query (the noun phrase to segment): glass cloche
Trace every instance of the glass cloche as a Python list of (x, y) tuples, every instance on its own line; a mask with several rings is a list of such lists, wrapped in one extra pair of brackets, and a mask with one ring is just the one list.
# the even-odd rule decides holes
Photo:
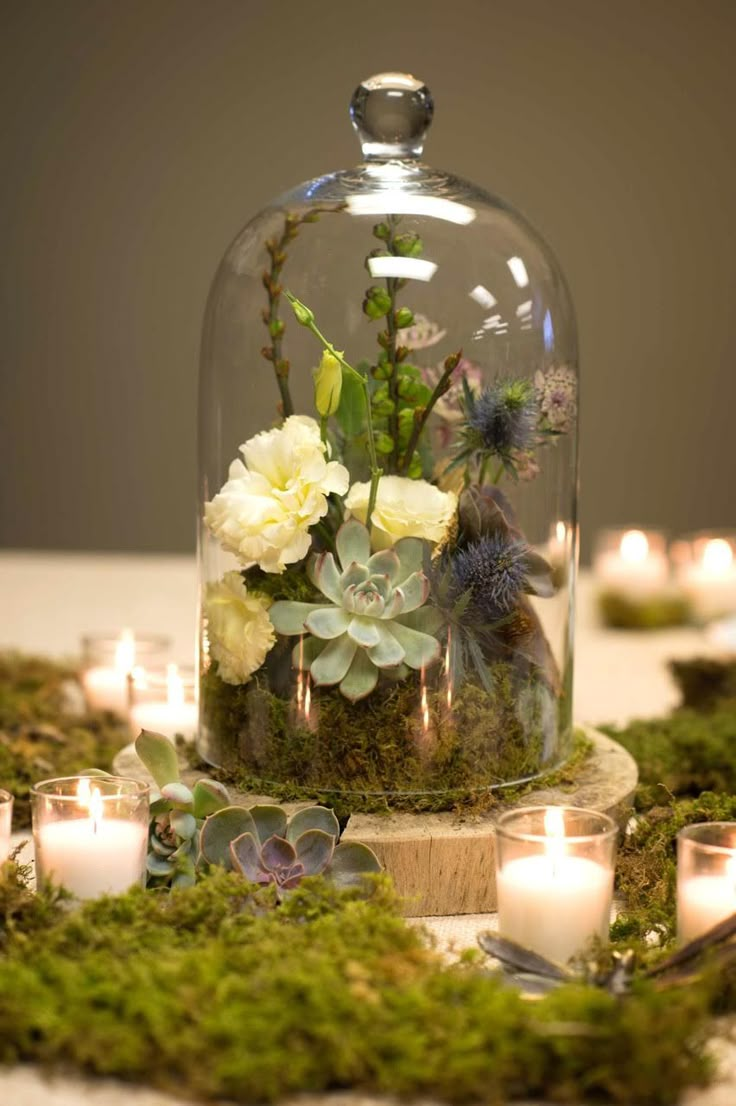
[(577, 346), (573, 308), (559, 265), (542, 239), (510, 206), (475, 186), (425, 165), (421, 157), (434, 106), (428, 88), (409, 75), (389, 73), (362, 82), (349, 109), (363, 152), (358, 167), (321, 176), (285, 193), (246, 225), (224, 255), (209, 297), (203, 335), (200, 403), (201, 537), (200, 753), (209, 763), (234, 768), (245, 787), (277, 797), (320, 797), (367, 809), (374, 805), (439, 809), (473, 793), (532, 778), (559, 764), (570, 751), (572, 726), (572, 617), (577, 538)]

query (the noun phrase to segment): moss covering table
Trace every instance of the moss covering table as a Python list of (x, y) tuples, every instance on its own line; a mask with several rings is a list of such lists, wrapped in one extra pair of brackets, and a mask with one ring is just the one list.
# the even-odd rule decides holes
[[(129, 625), (139, 631), (166, 632), (172, 637), (174, 656), (181, 663), (192, 663), (195, 623), (196, 571), (193, 557), (0, 553), (0, 646), (57, 656), (75, 655), (81, 633), (115, 631)], [(667, 659), (715, 651), (697, 629), (682, 629), (645, 633), (604, 630), (597, 625), (592, 580), (584, 573), (580, 585), (575, 692), (576, 718), (592, 723), (625, 722), (633, 717), (662, 714), (675, 704), (677, 695), (664, 666)], [(50, 1085), (38, 1070), (26, 1067), (0, 1071), (0, 1103), (16, 1106), (178, 1106), (183, 1100), (110, 1081), (89, 1082), (73, 1077), (56, 1078)], [(478, 932), (493, 923), (489, 914), (428, 919), (428, 927), (448, 953), (474, 944)], [(689, 1106), (733, 1106), (736, 1101), (736, 1051), (721, 1045), (723, 1082), (704, 1092), (692, 1092), (682, 1101)], [(318, 1101), (355, 1106), (376, 1101), (359, 1095), (336, 1095)], [(302, 1106), (318, 1100), (298, 1099)]]

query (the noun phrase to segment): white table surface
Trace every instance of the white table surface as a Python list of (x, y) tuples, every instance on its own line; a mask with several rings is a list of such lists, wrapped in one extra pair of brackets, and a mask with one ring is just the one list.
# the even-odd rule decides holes
[[(58, 657), (75, 657), (82, 633), (117, 633), (125, 626), (140, 632), (166, 633), (172, 638), (172, 658), (181, 664), (193, 663), (196, 616), (197, 576), (193, 556), (81, 554), (0, 551), (0, 648), (11, 648)], [(590, 723), (624, 723), (633, 718), (664, 713), (678, 701), (666, 667), (669, 659), (719, 652), (700, 630), (689, 628), (651, 632), (607, 631), (600, 626), (596, 617), (593, 580), (584, 572), (579, 580), (576, 629), (575, 718)], [(5, 1106), (172, 1106), (184, 1106), (182, 1100), (106, 1080), (92, 1081), (63, 1077), (50, 1084), (33, 1066), (0, 1071), (0, 1102)], [(493, 924), (493, 915), (471, 915), (460, 918), (422, 919), (445, 950), (454, 950), (474, 944), (477, 933)], [(723, 1047), (723, 1083), (706, 1091), (686, 1095), (682, 1106), (736, 1106), (736, 1053)], [(331, 1096), (330, 1102), (364, 1106), (373, 1101), (364, 1096)]]

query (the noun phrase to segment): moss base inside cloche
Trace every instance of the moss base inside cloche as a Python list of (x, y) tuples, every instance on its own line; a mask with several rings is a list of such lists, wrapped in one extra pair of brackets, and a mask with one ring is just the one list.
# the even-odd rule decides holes
[[(466, 680), (448, 707), (446, 685), (422, 684), (419, 676), (398, 683), (389, 681), (368, 698), (353, 704), (334, 689), (314, 691), (310, 707), (310, 723), (297, 714), (293, 698), (281, 698), (256, 678), (246, 685), (234, 686), (221, 681), (214, 664), (204, 676), (202, 687), (203, 714), (211, 736), (209, 754), (240, 786), (281, 799), (323, 798), (348, 810), (407, 809), (417, 811), (450, 809), (478, 792), (503, 786), (508, 781), (524, 781), (560, 764), (560, 747), (556, 735), (558, 703), (543, 681), (528, 677), (522, 687), (512, 665), (499, 662), (493, 666), (493, 692)], [(572, 746), (570, 740), (561, 742), (565, 756)]]

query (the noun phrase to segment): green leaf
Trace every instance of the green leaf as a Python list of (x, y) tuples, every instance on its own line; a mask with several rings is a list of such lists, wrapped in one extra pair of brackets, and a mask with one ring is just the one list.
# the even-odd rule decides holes
[(340, 887), (360, 886), (363, 882), (363, 877), (368, 874), (381, 872), (382, 868), (377, 856), (368, 846), (358, 842), (346, 842), (338, 845), (335, 849), (327, 874), (333, 883)]
[(193, 812), (195, 817), (200, 820), (205, 818), (228, 805), (230, 801), (228, 791), (224, 785), (217, 781), (206, 779), (198, 780), (193, 789)]
[(322, 873), (332, 859), (335, 846), (335, 836), (319, 828), (314, 828), (305, 831), (294, 842), (297, 859), (303, 866), (305, 875), (316, 875)]
[(169, 739), (162, 735), (148, 730), (143, 730), (135, 741), (136, 753), (157, 784), (161, 788), (180, 779), (178, 758), (175, 747)]
[(342, 387), (339, 404), (335, 416), (341, 429), (347, 438), (351, 438), (361, 433), (364, 427), (366, 418), (365, 395), (364, 389), (360, 382), (351, 374), (343, 372)]
[(197, 828), (197, 824), (196, 820), (192, 814), (180, 811), (173, 811), (170, 816), (170, 823), (173, 830), (178, 837), (189, 841), (195, 835)]
[(203, 858), (211, 864), (217, 864), (228, 869), (232, 869), (232, 860), (230, 850), (230, 843), (244, 833), (251, 833), (257, 839), (257, 833), (254, 821), (248, 810), (232, 806), (221, 809), (206, 819), (200, 834), (200, 848)]
[(394, 441), (389, 435), (383, 432), (375, 433), (375, 447), (378, 453), (385, 454), (390, 454), (394, 448)]
[(287, 815), (281, 807), (274, 805), (260, 804), (249, 808), (249, 812), (255, 824), (258, 839), (261, 845), (270, 837), (275, 835), (281, 837), (285, 836), (287, 824)]
[(286, 835), (287, 840), (294, 842), (305, 832), (311, 829), (319, 829), (331, 835), (337, 841), (340, 832), (338, 819), (331, 809), (320, 805), (316, 805), (304, 808), (293, 815), (289, 822)]
[(193, 795), (190, 789), (180, 781), (176, 781), (162, 786), (162, 797), (179, 808), (190, 808), (193, 802)]
[(309, 830), (321, 830), (325, 833), (330, 833), (336, 842), (340, 836), (340, 824), (334, 813), (329, 806), (304, 806), (301, 811), (297, 811), (290, 819), (287, 831), (287, 841), (296, 842), (301, 835)]

